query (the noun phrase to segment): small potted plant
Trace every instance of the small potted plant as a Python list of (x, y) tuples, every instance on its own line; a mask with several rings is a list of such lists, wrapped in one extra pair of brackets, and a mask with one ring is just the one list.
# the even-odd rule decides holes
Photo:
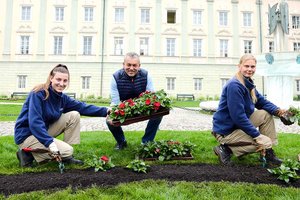
[(189, 159), (193, 159), (192, 154), (193, 151), (196, 145), (188, 141), (182, 143), (178, 141), (168, 140), (169, 141), (162, 140), (161, 141), (157, 141), (149, 142), (145, 144), (140, 146), (136, 151), (137, 157), (147, 160), (157, 160), (157, 159), (161, 161), (168, 160), (177, 159), (185, 160)]
[(280, 117), (280, 120), (286, 125), (290, 125), (295, 123), (296, 121), (300, 127), (300, 110), (294, 107), (290, 107), (287, 112), (286, 112), (284, 116)]
[(140, 172), (144, 173), (147, 173), (148, 169), (149, 171), (150, 165), (146, 164), (143, 160), (137, 159), (136, 159), (132, 161), (125, 167), (128, 169), (130, 169), (134, 171), (135, 172), (142, 173)]
[(108, 156), (104, 156), (106, 155), (100, 157), (95, 155), (93, 155), (93, 158), (88, 160), (87, 159), (86, 165), (90, 166), (88, 167), (93, 167), (95, 170), (95, 172), (98, 172), (99, 170), (104, 171), (108, 170), (116, 166), (111, 162), (111, 160)]

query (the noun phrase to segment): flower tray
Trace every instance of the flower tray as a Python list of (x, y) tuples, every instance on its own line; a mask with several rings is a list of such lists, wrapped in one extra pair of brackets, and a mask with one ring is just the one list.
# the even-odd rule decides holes
[(111, 121), (112, 125), (115, 126), (119, 126), (128, 125), (134, 123), (135, 123), (146, 120), (153, 118), (162, 116), (167, 115), (168, 115), (170, 110), (168, 109), (163, 109), (163, 110), (155, 112), (150, 115), (144, 115), (133, 117), (126, 119), (122, 124), (120, 121), (116, 120), (112, 120), (112, 121), (108, 119), (108, 121)]
[[(192, 160), (195, 158), (191, 155), (193, 154), (187, 154), (186, 156), (178, 157), (173, 157), (169, 160)], [(153, 157), (151, 158), (142, 158), (143, 160), (148, 161), (155, 161), (159, 159), (157, 157)]]

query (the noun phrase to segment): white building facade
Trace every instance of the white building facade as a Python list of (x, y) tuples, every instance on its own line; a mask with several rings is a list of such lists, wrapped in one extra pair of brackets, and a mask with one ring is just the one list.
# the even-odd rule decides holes
[[(71, 74), (69, 87), (67, 92), (75, 92), (77, 97), (86, 97), (91, 95), (105, 97), (109, 97), (110, 82), (112, 73), (122, 67), (124, 55), (128, 52), (135, 51), (141, 55), (141, 66), (150, 72), (156, 89), (163, 89), (170, 95), (175, 97), (178, 93), (194, 94), (197, 98), (204, 97), (215, 98), (219, 96), (223, 86), (236, 72), (239, 59), (244, 53), (251, 53), (257, 55), (274, 51), (274, 37), (268, 34), (268, 6), (274, 5), (279, 0), (130, 0), (1, 0), (0, 5), (1, 16), (0, 25), (0, 69), (3, 74), (0, 80), (0, 96), (9, 96), (14, 92), (29, 92), (36, 84), (45, 82), (50, 70), (59, 63), (67, 65)], [(290, 52), (300, 50), (300, 0), (288, 0), (289, 10), (289, 24), (288, 47)], [(256, 75), (255, 80), (259, 92), (264, 93), (264, 78)], [(294, 95), (300, 94), (300, 77), (295, 77)]]

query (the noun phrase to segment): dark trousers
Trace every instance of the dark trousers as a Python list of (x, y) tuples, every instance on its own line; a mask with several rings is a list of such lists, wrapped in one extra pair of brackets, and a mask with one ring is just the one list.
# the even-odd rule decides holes
[[(153, 141), (156, 135), (156, 133), (162, 120), (162, 117), (157, 117), (159, 118), (153, 118), (148, 121), (147, 127), (146, 127), (144, 136), (142, 138), (142, 143), (146, 143), (150, 141)], [(126, 141), (124, 134), (124, 133), (121, 126), (116, 127), (111, 125), (108, 122), (107, 125), (109, 129), (113, 135), (118, 144), (120, 144)]]

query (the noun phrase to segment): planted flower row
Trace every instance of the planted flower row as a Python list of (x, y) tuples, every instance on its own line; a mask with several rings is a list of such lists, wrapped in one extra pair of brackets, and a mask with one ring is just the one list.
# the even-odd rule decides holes
[[(136, 151), (136, 159), (131, 162), (125, 167), (132, 170), (136, 172), (142, 172), (146, 173), (150, 166), (145, 163), (142, 159), (149, 158), (156, 158), (161, 161), (170, 160), (175, 157), (184, 157), (188, 156), (190, 157), (196, 145), (188, 141), (182, 143), (178, 141), (168, 140), (169, 141), (162, 140), (155, 142), (149, 142), (145, 144), (140, 146)], [(108, 156), (104, 156), (98, 157), (100, 156), (92, 155), (94, 156), (86, 161), (86, 165), (95, 169), (95, 172), (99, 171), (106, 171), (116, 166), (110, 161), (112, 160)]]
[(191, 157), (192, 152), (193, 152), (196, 145), (188, 141), (186, 141), (182, 143), (178, 141), (168, 140), (170, 141), (160, 140), (162, 141), (157, 141), (149, 142), (145, 144), (140, 146), (136, 151), (136, 156), (139, 158), (143, 159), (152, 158), (156, 158), (161, 161), (168, 160), (170, 160), (176, 157)]
[(168, 98), (166, 93), (164, 90), (160, 90), (156, 92), (154, 92), (146, 91), (140, 94), (138, 98), (130, 99), (121, 102), (117, 105), (113, 106), (110, 113), (109, 118), (113, 120), (117, 120), (121, 122), (122, 123), (127, 119), (131, 117), (139, 116), (144, 115), (150, 115), (163, 109), (170, 109), (171, 107), (171, 102), (170, 98)]

